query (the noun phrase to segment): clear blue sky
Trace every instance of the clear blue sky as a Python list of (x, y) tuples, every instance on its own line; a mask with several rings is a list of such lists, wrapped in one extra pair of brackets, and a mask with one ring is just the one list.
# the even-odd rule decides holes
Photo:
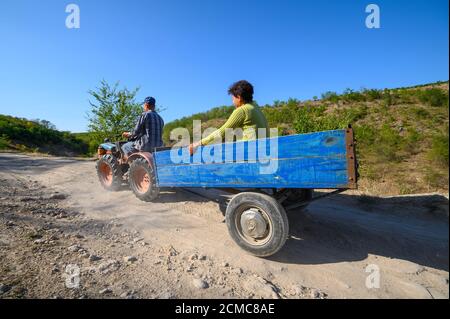
[[(290, 98), (308, 99), (329, 90), (340, 92), (345, 89), (398, 87), (448, 79), (449, 56), (448, 29), (448, 0), (318, 0), (314, 1), (286, 0), (192, 0), (181, 1), (161, 0), (155, 1), (51, 0), (41, 1), (1, 0), (0, 5), (0, 113), (29, 118), (49, 119), (60, 129), (78, 132), (86, 130), (85, 112), (89, 109), (88, 90), (94, 88), (103, 79), (113, 83), (118, 80), (129, 88), (140, 86), (139, 100), (148, 95), (156, 96), (158, 104), (168, 108), (162, 115), (168, 121), (216, 106), (231, 104), (226, 92), (229, 85), (236, 80), (246, 79), (253, 83), (256, 89), (255, 98), (260, 105)], [(371, 3), (377, 3), (381, 9), (381, 29), (367, 29), (365, 7)], [(70, 3), (77, 3), (81, 11), (81, 29), (67, 29), (65, 6)]]

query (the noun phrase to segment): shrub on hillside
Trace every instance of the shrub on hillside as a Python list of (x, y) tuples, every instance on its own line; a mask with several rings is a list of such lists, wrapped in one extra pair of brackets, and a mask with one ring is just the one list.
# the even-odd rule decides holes
[(382, 92), (380, 90), (372, 89), (364, 89), (363, 88), (362, 93), (366, 98), (367, 101), (373, 101), (381, 99), (383, 96)]
[(334, 103), (338, 103), (340, 99), (339, 95), (336, 92), (328, 91), (324, 93), (321, 96), (324, 101), (328, 101)]
[(0, 136), (0, 149), (8, 149), (10, 145), (10, 141), (8, 137), (9, 136), (7, 136), (3, 134), (3, 135)]
[(433, 137), (431, 150), (429, 152), (430, 159), (432, 160), (436, 163), (443, 166), (448, 167), (449, 165), (449, 138), (448, 131), (444, 134), (440, 134), (436, 135)]
[(343, 100), (347, 102), (361, 102), (366, 100), (364, 94), (361, 93), (361, 92), (353, 90), (348, 88), (349, 89), (346, 89), (342, 95)]
[(298, 134), (339, 129), (345, 129), (350, 124), (354, 123), (359, 119), (364, 117), (367, 113), (367, 109), (365, 106), (352, 108), (340, 109), (333, 113), (325, 113), (326, 107), (324, 106), (303, 106), (297, 111), (294, 124), (295, 129)]
[(448, 106), (448, 93), (447, 93), (440, 89), (436, 88), (430, 88), (432, 89), (421, 90), (419, 91), (418, 96), (420, 102), (436, 107), (441, 107)]

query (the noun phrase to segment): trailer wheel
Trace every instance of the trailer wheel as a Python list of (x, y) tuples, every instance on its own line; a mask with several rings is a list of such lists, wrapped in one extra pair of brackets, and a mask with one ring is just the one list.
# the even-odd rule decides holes
[(113, 155), (109, 154), (105, 154), (96, 162), (96, 167), (98, 178), (103, 188), (109, 191), (117, 191), (121, 187), (123, 176), (122, 170), (117, 160)]
[(267, 194), (248, 192), (244, 192), (234, 196), (228, 205), (226, 212), (226, 221), (229, 232), (232, 238), (241, 248), (254, 255), (260, 257), (267, 257), (272, 255), (279, 251), (283, 246), (288, 236), (289, 229), (287, 216), (283, 207), (279, 204), (277, 200)]
[(130, 187), (133, 192), (137, 198), (143, 201), (147, 202), (152, 201), (157, 198), (159, 194), (159, 190), (156, 184), (156, 180), (153, 168), (144, 158), (138, 158), (130, 163), (129, 176), (128, 178)]

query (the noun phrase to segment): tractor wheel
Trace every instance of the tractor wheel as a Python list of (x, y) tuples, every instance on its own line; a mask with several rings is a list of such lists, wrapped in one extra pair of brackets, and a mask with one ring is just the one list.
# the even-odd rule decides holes
[(129, 176), (128, 178), (130, 187), (136, 197), (143, 201), (152, 201), (157, 198), (159, 194), (159, 190), (156, 184), (156, 180), (153, 168), (144, 158), (139, 158), (130, 163)]
[(97, 161), (96, 168), (98, 177), (101, 184), (106, 190), (111, 191), (117, 191), (121, 187), (123, 174), (122, 169), (119, 164), (117, 160), (113, 155), (109, 154), (105, 154)]
[(228, 205), (226, 212), (226, 222), (231, 237), (241, 248), (254, 255), (260, 257), (267, 257), (272, 255), (279, 251), (283, 246), (288, 236), (289, 229), (287, 217), (284, 208), (280, 205), (276, 199), (266, 194), (250, 192), (244, 192), (234, 196)]

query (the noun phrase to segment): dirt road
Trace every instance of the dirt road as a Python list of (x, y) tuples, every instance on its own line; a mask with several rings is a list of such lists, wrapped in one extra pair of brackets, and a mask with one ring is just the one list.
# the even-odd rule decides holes
[(219, 202), (181, 190), (164, 190), (155, 203), (140, 203), (128, 189), (113, 193), (105, 192), (98, 183), (93, 161), (62, 158), (50, 158), (4, 153), (0, 155), (0, 260), (0, 298), (95, 298), (99, 297), (124, 298), (449, 298), (448, 275), (449, 250), (448, 199), (440, 195), (431, 195), (388, 198), (376, 198), (347, 193), (315, 202), (303, 212), (289, 212), (290, 237), (282, 251), (268, 259), (255, 258), (240, 250), (229, 237), (222, 213), (226, 195), (212, 191), (201, 191), (203, 195)]

